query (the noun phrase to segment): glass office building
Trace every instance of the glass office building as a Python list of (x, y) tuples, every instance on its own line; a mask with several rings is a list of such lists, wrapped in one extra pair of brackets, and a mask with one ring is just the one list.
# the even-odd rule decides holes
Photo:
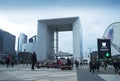
[(22, 45), (26, 43), (27, 43), (27, 35), (23, 34), (25, 33), (20, 33), (20, 36), (18, 38), (18, 52), (22, 52)]
[(34, 36), (30, 38), (29, 37), (29, 42), (28, 43), (24, 43), (22, 46), (22, 50), (23, 52), (27, 52), (32, 53), (36, 51), (36, 35)]
[(5, 56), (9, 54), (10, 55), (14, 55), (15, 53), (15, 39), (16, 37), (8, 32), (4, 31), (5, 30), (0, 29), (0, 59), (5, 58)]

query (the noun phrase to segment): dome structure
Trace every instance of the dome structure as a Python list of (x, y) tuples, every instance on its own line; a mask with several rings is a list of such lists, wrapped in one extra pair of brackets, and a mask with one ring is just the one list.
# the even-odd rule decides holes
[(111, 43), (111, 52), (112, 56), (116, 55), (120, 55), (120, 22), (117, 22), (110, 24), (105, 31), (102, 38), (106, 39), (110, 39)]

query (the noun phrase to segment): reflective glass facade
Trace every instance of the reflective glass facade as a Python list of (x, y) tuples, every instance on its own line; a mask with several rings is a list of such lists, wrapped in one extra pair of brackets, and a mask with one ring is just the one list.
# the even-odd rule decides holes
[(18, 52), (22, 52), (22, 45), (26, 43), (27, 43), (27, 35), (23, 34), (25, 33), (20, 33), (20, 36), (18, 38)]
[(4, 55), (11, 54), (9, 55), (15, 54), (15, 39), (16, 37), (8, 32), (5, 31), (0, 29), (0, 55)]

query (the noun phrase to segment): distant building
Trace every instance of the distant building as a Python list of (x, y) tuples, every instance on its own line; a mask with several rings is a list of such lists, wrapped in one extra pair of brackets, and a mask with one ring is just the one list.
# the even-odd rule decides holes
[(32, 53), (36, 51), (36, 35), (34, 36), (30, 38), (29, 37), (29, 42), (28, 43), (24, 43), (22, 46), (22, 52), (28, 52)]
[(26, 43), (27, 43), (27, 35), (23, 34), (25, 33), (20, 33), (20, 36), (18, 38), (18, 52), (22, 52), (22, 45)]
[(35, 43), (36, 41), (36, 35), (30, 38), (29, 39), (29, 43)]
[(32, 53), (36, 51), (36, 43), (26, 43), (22, 45), (22, 52), (28, 52)]
[(14, 55), (15, 53), (15, 39), (16, 37), (8, 32), (5, 31), (0, 29), (0, 59), (3, 59), (1, 58), (5, 59), (5, 56), (9, 54), (10, 55)]
[(19, 49), (18, 53), (19, 61), (22, 63), (26, 62), (30, 62), (31, 56), (33, 52), (36, 52), (36, 35), (30, 38), (29, 39), (27, 43), (27, 35), (26, 35), (22, 33), (21, 33), (19, 37), (18, 44), (18, 49)]

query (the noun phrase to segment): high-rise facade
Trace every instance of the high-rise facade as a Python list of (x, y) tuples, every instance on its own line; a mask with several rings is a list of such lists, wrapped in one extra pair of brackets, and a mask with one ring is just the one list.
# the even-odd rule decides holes
[(0, 58), (2, 58), (2, 57), (7, 55), (7, 54), (11, 55), (15, 54), (15, 39), (16, 37), (8, 32), (5, 31), (0, 29)]
[(29, 37), (29, 42), (28, 43), (24, 43), (22, 46), (22, 51), (32, 53), (36, 51), (36, 35), (34, 36), (30, 38)]
[(27, 35), (23, 34), (25, 33), (20, 33), (20, 36), (18, 38), (18, 52), (22, 52), (22, 45), (26, 43), (27, 43)]
[(35, 43), (36, 41), (36, 35), (30, 38), (29, 39), (29, 43)]

